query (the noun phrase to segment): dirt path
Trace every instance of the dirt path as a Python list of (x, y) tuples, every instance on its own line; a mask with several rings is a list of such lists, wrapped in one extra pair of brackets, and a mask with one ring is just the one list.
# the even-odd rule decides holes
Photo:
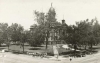
[[(59, 61), (56, 61), (56, 60), (51, 60), (51, 59), (43, 59), (43, 58), (39, 58), (39, 57), (32, 57), (32, 56), (28, 56), (28, 55), (17, 55), (17, 54), (12, 54), (12, 53), (0, 53), (0, 63), (3, 63), (4, 62), (4, 63), (55, 63), (56, 62), (58, 63)], [(4, 55), (4, 56), (3, 55)], [(3, 57), (2, 56), (3, 56)]]
[(48, 59), (44, 58), (34, 57), (26, 55), (21, 55), (9, 53), (0, 53), (0, 63), (100, 63), (100, 52), (96, 53), (98, 54), (88, 55), (86, 57), (78, 58), (72, 58), (72, 61), (69, 60), (69, 58), (63, 59), (60, 58), (61, 61), (57, 61), (56, 59)]

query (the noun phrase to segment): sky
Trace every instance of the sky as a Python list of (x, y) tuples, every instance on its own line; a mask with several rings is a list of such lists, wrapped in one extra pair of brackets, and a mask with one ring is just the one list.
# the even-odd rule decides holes
[(99, 22), (100, 20), (100, 0), (0, 0), (0, 23), (8, 23), (10, 25), (13, 23), (17, 23), (22, 25), (25, 29), (29, 29), (32, 24), (36, 23), (36, 21), (34, 21), (34, 10), (40, 11), (41, 13), (41, 11), (45, 13), (47, 13), (49, 9), (51, 6), (51, 2), (52, 4), (52, 6), (55, 8), (57, 21), (61, 22), (62, 19), (66, 19), (65, 20), (68, 25), (72, 25), (75, 24), (76, 21), (86, 20), (88, 18), (90, 20), (95, 18), (96, 17)]

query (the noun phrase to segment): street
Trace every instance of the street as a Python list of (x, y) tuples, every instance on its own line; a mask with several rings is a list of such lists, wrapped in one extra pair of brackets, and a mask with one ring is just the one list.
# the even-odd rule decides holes
[(3, 53), (0, 53), (0, 63), (99, 63), (100, 62), (99, 57), (100, 59), (100, 52), (98, 52), (97, 54), (89, 55), (85, 56), (87, 57), (76, 58), (72, 58), (72, 61), (70, 61), (70, 58), (68, 58), (64, 59), (59, 57), (59, 61), (56, 59), (47, 58), (33, 57), (28, 55), (14, 54), (7, 52)]

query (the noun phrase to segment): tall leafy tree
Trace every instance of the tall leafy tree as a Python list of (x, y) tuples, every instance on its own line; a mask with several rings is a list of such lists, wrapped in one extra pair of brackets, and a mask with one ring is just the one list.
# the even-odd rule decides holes
[(6, 23), (0, 23), (0, 31), (1, 29), (0, 40), (1, 42), (6, 44), (8, 47), (8, 51), (9, 49), (10, 41), (11, 37), (9, 33), (10, 33), (8, 24)]
[(76, 23), (76, 25), (78, 28), (78, 34), (77, 32), (78, 36), (79, 40), (78, 38), (79, 42), (78, 40), (79, 44), (80, 45), (85, 45), (85, 50), (86, 48), (86, 47), (88, 44), (90, 35), (89, 35), (92, 30), (92, 22), (89, 22), (88, 18), (87, 20), (81, 21)]
[(30, 33), (29, 44), (32, 46), (38, 46), (44, 43), (45, 35), (42, 27), (40, 26), (35, 25), (31, 26), (32, 29), (30, 31), (31, 35)]
[(23, 32), (24, 28), (20, 25), (16, 23), (13, 24), (9, 27), (11, 31), (11, 39), (14, 43), (15, 42), (22, 40), (20, 39), (21, 35), (21, 32)]
[[(35, 13), (34, 13), (36, 18), (35, 19), (37, 21), (38, 24), (37, 26), (37, 29), (34, 30), (37, 30), (37, 31), (40, 30), (40, 32), (39, 32), (40, 34), (37, 34), (40, 35), (41, 37), (44, 37), (46, 41), (46, 49), (47, 49), (47, 45), (48, 45), (48, 38), (49, 38), (50, 32), (49, 32), (53, 26), (54, 27), (55, 25), (60, 24), (56, 21), (56, 12), (55, 12), (55, 9), (51, 6), (47, 14), (45, 15), (45, 13), (42, 12), (35, 11)], [(37, 29), (39, 29), (37, 30)], [(35, 34), (36, 34), (36, 33)]]
[(7, 23), (0, 23), (0, 45), (3, 43), (7, 42), (7, 33), (6, 33), (8, 25)]
[(29, 40), (29, 38), (30, 34), (28, 30), (24, 30), (26, 31), (22, 31), (21, 34), (20, 38), (21, 40), (20, 39), (21, 45), (23, 48), (23, 54), (24, 52), (24, 48), (25, 50), (24, 45), (24, 44), (28, 42)]
[(99, 24), (97, 19), (94, 19), (95, 23), (94, 21), (93, 29), (93, 33), (95, 37), (95, 41), (97, 45), (100, 41), (100, 24)]

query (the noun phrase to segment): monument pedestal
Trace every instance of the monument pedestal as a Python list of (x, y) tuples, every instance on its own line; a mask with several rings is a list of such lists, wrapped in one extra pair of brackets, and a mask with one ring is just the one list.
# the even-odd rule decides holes
[(56, 45), (53, 46), (54, 57), (58, 59), (59, 55), (58, 50)]

